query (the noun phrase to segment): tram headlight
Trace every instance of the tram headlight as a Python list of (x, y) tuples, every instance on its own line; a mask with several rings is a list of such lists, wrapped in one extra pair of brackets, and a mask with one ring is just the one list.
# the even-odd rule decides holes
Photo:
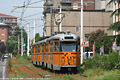
[(76, 59), (74, 59), (74, 62), (76, 62)]
[(64, 62), (64, 59), (61, 60)]
[(62, 62), (64, 62), (65, 61), (63, 56), (62, 58)]

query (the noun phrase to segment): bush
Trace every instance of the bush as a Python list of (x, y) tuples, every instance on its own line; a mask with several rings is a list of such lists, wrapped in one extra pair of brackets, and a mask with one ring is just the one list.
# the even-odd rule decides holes
[(8, 65), (11, 71), (12, 65), (12, 63), (10, 59), (8, 59)]
[(20, 54), (15, 57), (19, 60), (18, 61), (25, 63), (23, 62), (25, 61), (31, 61), (31, 57), (27, 56), (26, 54), (22, 56)]
[(85, 60), (84, 64), (86, 69), (97, 68), (101, 68), (106, 70), (119, 69), (120, 69), (120, 54), (119, 56), (118, 52), (113, 52), (111, 53), (107, 56), (99, 56), (97, 55), (91, 59), (89, 59)]

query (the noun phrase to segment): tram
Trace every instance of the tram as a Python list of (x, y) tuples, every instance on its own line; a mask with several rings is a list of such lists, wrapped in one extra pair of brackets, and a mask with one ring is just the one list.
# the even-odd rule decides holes
[(67, 33), (60, 33), (45, 39), (35, 43), (32, 46), (32, 63), (35, 65), (44, 67), (49, 69), (56, 70), (61, 71), (59, 70), (65, 69), (69, 69), (78, 70), (78, 69), (80, 66), (80, 37), (75, 34), (70, 33), (70, 31), (65, 32)]

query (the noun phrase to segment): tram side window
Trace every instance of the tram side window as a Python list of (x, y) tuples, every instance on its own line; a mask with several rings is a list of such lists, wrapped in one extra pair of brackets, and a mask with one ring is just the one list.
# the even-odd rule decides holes
[(32, 49), (32, 54), (34, 54), (34, 45)]
[(40, 45), (38, 45), (38, 52), (40, 52)]
[(54, 43), (54, 51), (57, 51), (58, 53), (59, 49), (59, 43), (60, 42), (56, 41)]
[(37, 44), (35, 48), (35, 53), (37, 53)]
[(44, 44), (42, 44), (42, 52), (44, 52)]
[(78, 48), (77, 50), (79, 53), (80, 49), (80, 45), (79, 40), (77, 44), (78, 45), (77, 49)]
[(48, 52), (48, 42), (46, 45), (46, 52)]
[(53, 50), (53, 42), (51, 40), (50, 45), (50, 52), (54, 51)]

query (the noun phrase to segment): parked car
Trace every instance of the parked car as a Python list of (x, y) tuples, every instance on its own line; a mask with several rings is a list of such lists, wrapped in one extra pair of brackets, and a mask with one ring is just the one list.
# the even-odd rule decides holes
[(5, 53), (4, 58), (8, 58), (9, 56), (10, 55), (6, 54)]

